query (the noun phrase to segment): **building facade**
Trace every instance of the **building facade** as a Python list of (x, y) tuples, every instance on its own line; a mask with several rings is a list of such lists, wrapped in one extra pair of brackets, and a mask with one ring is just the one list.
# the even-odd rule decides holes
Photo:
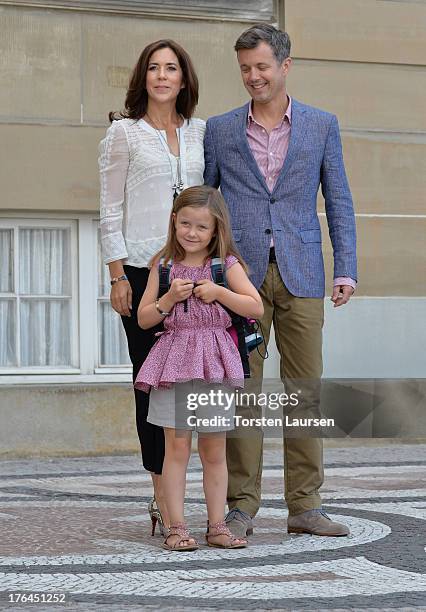
[[(426, 3), (413, 0), (234, 0), (189, 0), (162, 2), (131, 0), (32, 0), (0, 0), (0, 129), (2, 148), (0, 171), (0, 416), (1, 422), (0, 453), (64, 453), (129, 451), (137, 448), (127, 352), (120, 321), (110, 307), (108, 274), (99, 257), (97, 145), (106, 132), (108, 111), (121, 109), (130, 72), (144, 45), (159, 38), (174, 38), (190, 52), (199, 75), (201, 95), (196, 115), (206, 119), (247, 101), (232, 46), (238, 36), (250, 23), (261, 21), (278, 24), (290, 33), (294, 62), (288, 84), (292, 97), (337, 114), (341, 127), (346, 165), (356, 208), (359, 248), (359, 287), (349, 306), (335, 310), (327, 303), (324, 333), (324, 375), (333, 378), (426, 378), (422, 346), (426, 344), (425, 310), (426, 160), (425, 67)], [(332, 257), (322, 200), (319, 196), (328, 286), (331, 292)], [(272, 377), (279, 372), (276, 351), (272, 350), (265, 373)]]

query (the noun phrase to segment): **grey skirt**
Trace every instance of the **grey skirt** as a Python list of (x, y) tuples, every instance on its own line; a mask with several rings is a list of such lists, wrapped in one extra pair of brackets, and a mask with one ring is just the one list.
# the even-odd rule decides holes
[(169, 389), (152, 389), (150, 395), (149, 409), (147, 421), (161, 427), (209, 433), (234, 430), (235, 401), (234, 390), (221, 384), (208, 383), (199, 379), (184, 383), (176, 383)]

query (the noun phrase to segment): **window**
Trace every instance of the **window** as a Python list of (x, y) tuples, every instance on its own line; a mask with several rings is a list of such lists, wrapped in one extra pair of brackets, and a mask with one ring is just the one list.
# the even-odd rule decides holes
[(130, 364), (126, 338), (123, 326), (119, 315), (112, 309), (110, 301), (110, 277), (108, 268), (103, 262), (101, 254), (99, 232), (97, 230), (98, 256), (98, 306), (97, 310), (98, 326), (98, 366), (119, 366)]
[(120, 317), (113, 310), (109, 301), (110, 287), (108, 267), (104, 265), (101, 257), (98, 222), (94, 215), (82, 213), (69, 220), (64, 213), (55, 213), (55, 219), (28, 212), (26, 218), (0, 218), (0, 364), (1, 382), (7, 384), (41, 382), (129, 382), (131, 378), (131, 364), (129, 359), (126, 338)]
[(13, 295), (14, 290), (13, 275), (13, 229), (0, 229), (0, 259), (2, 267), (2, 273), (0, 276), (0, 365), (9, 366), (15, 365), (17, 360), (16, 355), (15, 328), (16, 312)]
[(23, 221), (1, 220), (0, 225), (0, 255), (4, 272), (0, 282), (0, 368), (18, 368), (22, 370), (75, 367), (78, 361), (77, 346), (75, 339), (77, 310), (76, 293), (76, 271), (72, 265), (76, 255), (75, 225), (70, 221), (62, 222), (57, 220), (45, 221), (35, 220)]

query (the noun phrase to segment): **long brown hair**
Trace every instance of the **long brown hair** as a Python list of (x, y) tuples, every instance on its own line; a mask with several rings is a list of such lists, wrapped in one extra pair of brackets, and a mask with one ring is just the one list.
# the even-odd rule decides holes
[(146, 88), (146, 76), (150, 59), (153, 54), (160, 49), (169, 48), (174, 52), (178, 59), (179, 64), (182, 71), (184, 87), (180, 90), (176, 102), (176, 112), (187, 120), (192, 116), (198, 101), (198, 91), (199, 87), (198, 80), (192, 61), (188, 53), (177, 43), (170, 39), (161, 39), (146, 46), (143, 50), (133, 71), (126, 96), (125, 103), (125, 109), (118, 112), (112, 110), (109, 114), (109, 119), (111, 122), (116, 119), (129, 118), (137, 120), (141, 118), (146, 114), (148, 103), (148, 96)]
[(149, 267), (160, 259), (164, 259), (164, 265), (173, 260), (180, 261), (185, 258), (185, 251), (177, 240), (174, 216), (184, 207), (202, 208), (206, 207), (215, 219), (215, 227), (214, 234), (208, 247), (208, 252), (206, 258), (220, 257), (223, 266), (227, 255), (234, 255), (247, 273), (247, 266), (238, 251), (233, 240), (230, 221), (227, 206), (219, 191), (207, 185), (188, 187), (175, 199), (170, 217), (166, 245), (149, 261)]

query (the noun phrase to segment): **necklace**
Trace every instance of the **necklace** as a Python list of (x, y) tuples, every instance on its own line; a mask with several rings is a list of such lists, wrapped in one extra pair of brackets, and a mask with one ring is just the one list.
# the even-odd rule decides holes
[[(180, 144), (181, 140), (180, 135), (180, 127), (177, 128), (177, 137), (179, 154), (177, 156), (172, 153), (171, 152), (167, 141), (164, 137), (161, 131), (157, 126), (153, 119), (150, 117), (148, 113), (145, 113), (155, 130), (158, 138), (168, 154), (168, 159), (170, 168), (173, 196), (173, 201), (182, 192), (184, 185), (182, 178), (181, 161), (181, 153)], [(176, 159), (176, 175), (174, 175), (172, 163), (170, 157), (171, 153)]]

